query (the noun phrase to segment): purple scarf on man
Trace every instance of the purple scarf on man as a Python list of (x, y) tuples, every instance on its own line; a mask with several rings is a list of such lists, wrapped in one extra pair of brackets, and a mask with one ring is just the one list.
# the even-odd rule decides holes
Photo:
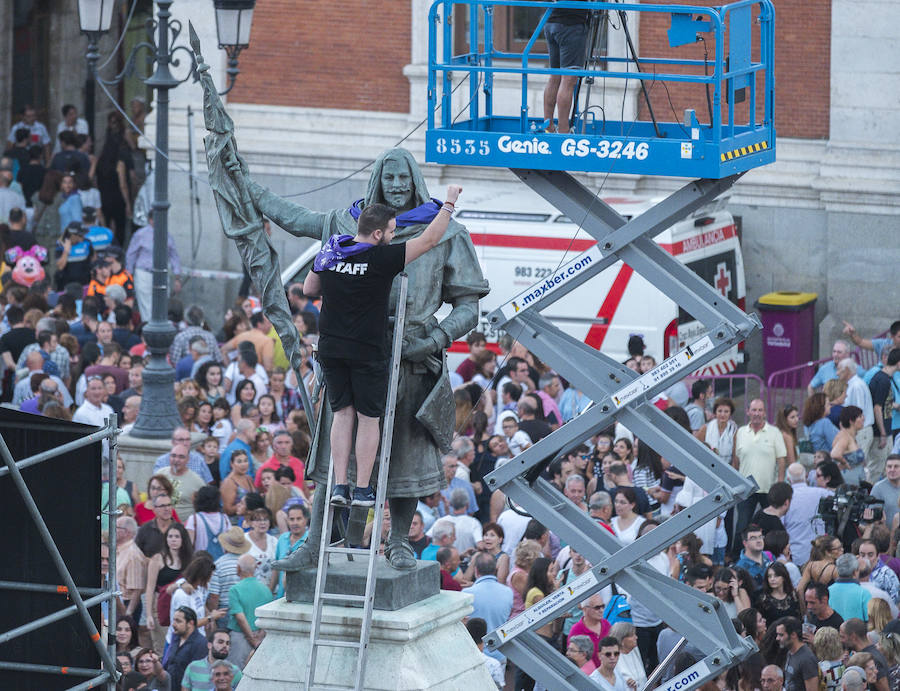
[(349, 257), (359, 254), (368, 250), (375, 246), (374, 244), (358, 242), (346, 247), (340, 244), (346, 241), (352, 240), (353, 236), (346, 234), (331, 236), (316, 256), (314, 260), (313, 271), (318, 272), (329, 269), (338, 263), (344, 261)]
[[(401, 213), (395, 217), (396, 225), (398, 228), (413, 225), (430, 223), (438, 214), (442, 206), (442, 202), (432, 197), (430, 201), (408, 211)], [(359, 198), (348, 210), (351, 216), (357, 221), (363, 207), (364, 200)]]

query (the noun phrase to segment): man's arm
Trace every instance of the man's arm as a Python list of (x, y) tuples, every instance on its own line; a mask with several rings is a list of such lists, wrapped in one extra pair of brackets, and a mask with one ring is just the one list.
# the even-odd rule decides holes
[[(303, 284), (303, 291), (305, 296), (312, 298), (316, 298), (321, 296), (321, 280), (318, 274), (311, 270), (306, 277)], [(407, 255), (409, 251), (407, 245)]]
[(776, 459), (778, 478), (778, 482), (784, 482), (785, 480), (786, 469), (787, 465), (786, 461), (786, 457), (782, 456), (777, 458)]
[(884, 448), (887, 443), (887, 435), (884, 427), (883, 410), (881, 404), (873, 404), (873, 408), (876, 426), (877, 427), (879, 440), (878, 442), (879, 448)]
[(254, 633), (251, 629), (244, 613), (242, 612), (234, 612), (234, 616), (244, 636), (254, 649), (256, 646), (254, 639)]
[(843, 333), (847, 335), (856, 346), (868, 350), (875, 350), (871, 339), (867, 339), (860, 337), (854, 326), (845, 320), (844, 321)]
[(56, 268), (60, 271), (64, 269), (67, 264), (72, 244), (70, 238), (67, 238), (62, 241), (63, 249), (62, 253), (56, 260)]
[(446, 231), (452, 216), (452, 208), (457, 200), (462, 188), (455, 185), (449, 185), (445, 204), (422, 234), (406, 243), (405, 263), (408, 264), (438, 244)]
[[(817, 675), (804, 680), (805, 687), (806, 691), (817, 691), (819, 687), (819, 683), (818, 674)], [(887, 687), (885, 687), (884, 691), (888, 691)]]
[(261, 363), (266, 372), (269, 373), (273, 370), (274, 348), (274, 340), (268, 337), (261, 348)]

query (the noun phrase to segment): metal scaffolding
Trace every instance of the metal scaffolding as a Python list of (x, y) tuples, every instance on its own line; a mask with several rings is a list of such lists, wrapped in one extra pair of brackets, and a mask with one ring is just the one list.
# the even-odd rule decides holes
[[(81, 677), (88, 679), (71, 687), (70, 691), (95, 688), (105, 685), (108, 691), (113, 691), (119, 676), (115, 661), (115, 637), (108, 634), (116, 628), (116, 607), (112, 601), (120, 594), (115, 588), (116, 531), (109, 530), (109, 569), (101, 588), (78, 588), (22, 475), (23, 469), (103, 440), (109, 440), (109, 452), (106, 460), (108, 475), (106, 509), (100, 512), (109, 516), (113, 526), (118, 513), (115, 502), (117, 487), (115, 480), (116, 470), (118, 428), (116, 415), (111, 415), (100, 430), (51, 450), (39, 453), (17, 461), (13, 458), (5, 440), (0, 433), (0, 451), (5, 467), (0, 467), (0, 478), (10, 475), (36, 527), (60, 577), (62, 585), (42, 584), (14, 581), (0, 581), (0, 589), (25, 592), (57, 593), (73, 601), (71, 605), (0, 634), (0, 645), (73, 615), (78, 615), (101, 659), (101, 668), (97, 669), (28, 663), (0, 660), (0, 670), (20, 671)], [(88, 608), (109, 601), (106, 642), (102, 637), (90, 615)], [(71, 426), (58, 424), (47, 424), (48, 430), (71, 432)]]

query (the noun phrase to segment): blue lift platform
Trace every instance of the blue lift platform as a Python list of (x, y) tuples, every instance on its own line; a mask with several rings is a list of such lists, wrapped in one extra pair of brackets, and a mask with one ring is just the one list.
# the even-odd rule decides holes
[[(749, 638), (739, 636), (720, 601), (658, 572), (649, 563), (676, 540), (718, 516), (758, 490), (754, 478), (743, 476), (652, 403), (657, 395), (759, 329), (758, 317), (746, 314), (652, 240), (658, 233), (728, 190), (746, 171), (775, 161), (773, 40), (775, 14), (771, 0), (745, 0), (717, 7), (560, 0), (436, 0), (429, 13), (428, 127), (425, 159), (438, 164), (505, 167), (584, 229), (597, 242), (487, 316), (493, 328), (507, 331), (591, 399), (592, 406), (484, 478), (491, 491), (498, 490), (587, 558), (592, 568), (484, 637), (486, 648), (500, 651), (546, 688), (563, 691), (587, 691), (601, 688), (535, 631), (570, 612), (574, 606), (612, 582), (645, 604), (683, 639), (651, 675), (642, 690), (691, 691), (750, 656), (757, 648)], [(625, 545), (541, 476), (547, 465), (618, 421), (698, 485), (706, 496)], [(561, 330), (540, 311), (621, 260), (704, 324), (704, 334), (642, 376)], [(572, 175), (577, 172), (687, 177), (692, 180), (640, 216), (624, 218)], [(535, 52), (551, 10), (564, 8), (590, 11), (590, 29), (583, 69), (549, 69), (545, 55)], [(556, 124), (529, 110), (529, 102), (542, 100), (528, 79), (544, 81), (555, 74), (581, 77), (581, 88), (570, 118), (572, 134), (547, 133)], [(535, 26), (520, 53), (494, 50), (494, 22), (503, 19), (507, 30), (512, 11), (532, 10)], [(624, 108), (598, 107), (590, 103), (591, 92), (618, 80), (620, 94), (628, 95), (627, 79), (647, 119), (621, 121)], [(627, 25), (636, 13), (656, 29), (668, 25), (665, 56), (638, 55)], [(455, 115), (453, 89), (462, 87), (461, 73), (468, 73), (468, 103)], [(677, 98), (698, 98), (677, 113), (665, 83), (692, 85), (675, 91)], [(510, 101), (510, 84), (521, 82), (521, 102)], [(619, 32), (616, 51), (604, 50), (611, 31)], [(678, 652), (686, 642), (694, 652), (686, 662)], [(454, 53), (454, 40), (472, 47)], [(659, 683), (670, 665), (676, 673)], [(706, 55), (697, 60), (701, 41)]]
[[(428, 128), (426, 136), (426, 160), (433, 163), (581, 172), (612, 171), (616, 173), (718, 179), (775, 161), (774, 96), (774, 9), (771, 0), (744, 0), (719, 7), (579, 1), (483, 0), (439, 0), (432, 5), (429, 14)], [(616, 17), (631, 13), (664, 15), (668, 20), (668, 44), (673, 49), (704, 41), (710, 52), (709, 59), (641, 56), (635, 54), (590, 56), (583, 69), (552, 69), (547, 66), (547, 54), (534, 52), (550, 12), (554, 8), (581, 9)], [(619, 121), (617, 111), (598, 114), (597, 109), (576, 112), (572, 134), (546, 133), (543, 114), (529, 111), (529, 80), (545, 80), (551, 75), (576, 76), (595, 85), (641, 81), (643, 100), (648, 92), (658, 99), (664, 92), (662, 83), (700, 85), (707, 95), (678, 116), (667, 108), (668, 120)], [(526, 45), (520, 53), (494, 50), (495, 15), (498, 8), (546, 9)], [(521, 101), (516, 112), (499, 113), (493, 93), (496, 75), (521, 75)], [(455, 117), (451, 101), (451, 74), (468, 73), (469, 104)], [(454, 22), (467, 17), (468, 52), (454, 53)]]

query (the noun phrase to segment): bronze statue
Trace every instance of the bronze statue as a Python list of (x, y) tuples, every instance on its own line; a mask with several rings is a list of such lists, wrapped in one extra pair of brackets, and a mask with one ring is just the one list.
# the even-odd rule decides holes
[[(407, 536), (419, 497), (437, 492), (444, 483), (440, 455), (449, 450), (453, 432), (455, 406), (447, 372), (445, 348), (478, 324), (478, 300), (489, 292), (468, 232), (453, 219), (440, 244), (407, 266), (409, 280), (405, 332), (387, 489), (390, 502), (392, 527), (385, 553), (392, 567), (404, 569), (415, 568), (415, 556)], [(281, 311), (287, 309), (283, 288), (279, 284), (278, 258), (262, 230), (261, 214), (294, 235), (314, 238), (324, 243), (334, 234), (356, 234), (356, 215), (367, 203), (380, 202), (393, 207), (398, 215), (394, 242), (403, 242), (421, 234), (441, 205), (430, 198), (419, 167), (409, 151), (399, 148), (390, 149), (377, 158), (364, 199), (349, 207), (319, 213), (286, 201), (252, 181), (233, 139), (233, 124), (225, 112), (192, 36), (204, 90), (204, 113), (209, 134), (205, 139), (212, 187), (226, 235), (234, 239), (255, 283), (260, 287), (264, 311), (276, 327), (294, 368), (299, 370), (296, 332), (289, 318), (284, 322)], [(304, 546), (274, 565), (281, 570), (292, 571), (315, 565), (327, 493), (321, 487), (315, 492), (309, 536)], [(330, 411), (326, 408), (310, 454), (308, 477), (324, 484), (330, 455), (327, 430), (330, 424)], [(453, 307), (448, 316), (439, 323), (434, 315), (445, 302)], [(396, 305), (396, 283), (390, 304)]]

